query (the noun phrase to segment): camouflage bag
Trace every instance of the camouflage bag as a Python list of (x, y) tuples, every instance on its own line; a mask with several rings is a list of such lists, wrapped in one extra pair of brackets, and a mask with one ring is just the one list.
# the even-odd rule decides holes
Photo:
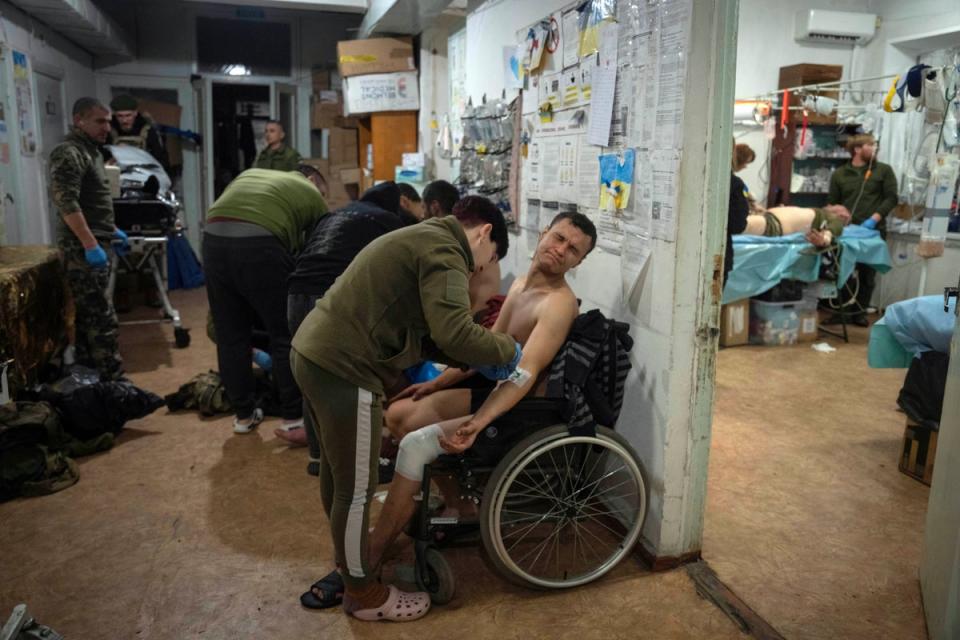
[(32, 496), (50, 494), (73, 485), (79, 480), (79, 472), (76, 464), (63, 450), (74, 440), (63, 432), (60, 418), (55, 409), (47, 403), (18, 402), (0, 406), (0, 501), (19, 496)]
[(214, 371), (210, 371), (195, 376), (179, 388), (177, 392), (169, 395), (164, 398), (170, 412), (186, 409), (197, 409), (203, 416), (211, 416), (224, 413), (230, 413), (232, 408), (226, 394), (226, 390), (218, 373)]

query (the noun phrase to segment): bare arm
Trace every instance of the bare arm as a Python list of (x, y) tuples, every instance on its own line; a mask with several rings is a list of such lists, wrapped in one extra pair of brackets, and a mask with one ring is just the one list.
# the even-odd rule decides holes
[(529, 393), (536, 383), (540, 374), (548, 367), (565, 341), (578, 311), (575, 298), (565, 295), (553, 295), (543, 302), (537, 323), (526, 344), (518, 368), (529, 372), (529, 377), (520, 385), (507, 380), (493, 391), (477, 412), (458, 429), (454, 435), (441, 441), (441, 445), (449, 452), (460, 452), (471, 446), (478, 432), (512, 408)]
[[(437, 391), (451, 387), (476, 374), (475, 369), (463, 370), (456, 367), (448, 367), (437, 378), (428, 382), (411, 385), (392, 398), (390, 402), (409, 397), (416, 401)], [(505, 333), (512, 310), (515, 305), (515, 299), (508, 294), (500, 313), (491, 330)], [(511, 288), (511, 292), (521, 284), (524, 279), (518, 279)]]

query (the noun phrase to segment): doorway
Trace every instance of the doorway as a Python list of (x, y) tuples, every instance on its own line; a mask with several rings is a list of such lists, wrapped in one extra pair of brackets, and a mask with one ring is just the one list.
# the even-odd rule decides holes
[[(219, 83), (214, 82), (212, 86), (213, 165), (214, 199), (218, 197), (232, 180), (243, 171), (251, 167), (262, 144), (264, 128), (270, 118), (271, 108), (271, 85)], [(290, 109), (280, 109), (281, 117), (286, 110), (290, 114)]]
[(56, 220), (58, 216), (57, 210), (50, 196), (50, 191), (47, 187), (46, 180), (48, 173), (50, 154), (54, 147), (62, 142), (66, 133), (66, 117), (64, 112), (63, 95), (63, 83), (61, 78), (34, 70), (37, 89), (37, 104), (40, 115), (40, 137), (41, 143), (38, 155), (40, 162), (40, 174), (43, 178), (43, 187), (44, 196), (42, 200), (46, 203), (46, 218), (50, 232), (50, 237), (56, 237)]

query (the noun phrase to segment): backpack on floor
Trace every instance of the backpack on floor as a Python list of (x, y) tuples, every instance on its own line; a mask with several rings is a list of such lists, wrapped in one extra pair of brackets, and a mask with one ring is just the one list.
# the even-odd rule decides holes
[(164, 399), (169, 411), (173, 412), (184, 409), (197, 409), (203, 416), (211, 416), (231, 412), (232, 408), (226, 394), (226, 390), (219, 374), (212, 370), (205, 373), (198, 374), (180, 387), (177, 392), (167, 395)]
[(0, 406), (0, 502), (19, 496), (33, 496), (54, 493), (75, 484), (79, 478), (78, 466), (62, 450), (72, 439), (64, 433), (59, 413), (47, 402), (16, 402)]

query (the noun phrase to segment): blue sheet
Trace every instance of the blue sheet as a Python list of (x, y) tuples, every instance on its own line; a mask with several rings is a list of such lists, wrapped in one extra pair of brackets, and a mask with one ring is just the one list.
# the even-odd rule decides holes
[(943, 308), (943, 296), (935, 295), (915, 298), (899, 302), (888, 306), (883, 317), (871, 327), (868, 355), (868, 365), (873, 368), (907, 368), (913, 358), (926, 351), (936, 351), (949, 354), (950, 344), (956, 321), (956, 300), (951, 299), (949, 311), (945, 312)]
[[(819, 278), (820, 257), (801, 233), (778, 237), (739, 235), (733, 236), (734, 252), (734, 264), (725, 287), (722, 302), (726, 304), (758, 295), (772, 288), (782, 280), (789, 279), (813, 282)], [(839, 285), (845, 283), (853, 271), (856, 263), (867, 264), (882, 273), (889, 271), (892, 265), (886, 243), (875, 230), (864, 229), (858, 225), (848, 225), (839, 240), (842, 247), (840, 262)]]

